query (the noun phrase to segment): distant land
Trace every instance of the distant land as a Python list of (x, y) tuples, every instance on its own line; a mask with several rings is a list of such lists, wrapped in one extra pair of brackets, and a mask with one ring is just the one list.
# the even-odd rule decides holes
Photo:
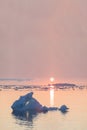
[(11, 81), (9, 80), (18, 81), (23, 81), (31, 80), (33, 79), (28, 79), (24, 78), (26, 79), (22, 78), (24, 79), (18, 78), (20, 79), (12, 78), (0, 78), (0, 81)]
[[(31, 80), (29, 79), (0, 79), (0, 91), (4, 89), (7, 90), (7, 89), (22, 90), (26, 89), (34, 91), (33, 90), (33, 89), (40, 90), (48, 90), (52, 88), (53, 89), (63, 89), (61, 90), (70, 89), (74, 89), (72, 90), (79, 89), (87, 89), (87, 86), (85, 85), (79, 85), (71, 83), (57, 83), (51, 84), (51, 83), (47, 85), (42, 85), (32, 84)], [(31, 81), (31, 85), (30, 83)]]
[[(52, 84), (52, 85), (57, 87), (60, 86), (64, 87), (65, 86), (69, 86), (73, 87), (78, 86), (76, 84), (68, 83), (55, 83), (57, 84)], [(50, 83), (49, 86), (51, 85)]]

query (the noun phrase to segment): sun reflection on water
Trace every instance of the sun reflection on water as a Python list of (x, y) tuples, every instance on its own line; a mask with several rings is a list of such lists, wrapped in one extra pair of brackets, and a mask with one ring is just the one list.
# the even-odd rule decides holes
[(50, 86), (50, 105), (51, 107), (54, 106), (54, 86)]

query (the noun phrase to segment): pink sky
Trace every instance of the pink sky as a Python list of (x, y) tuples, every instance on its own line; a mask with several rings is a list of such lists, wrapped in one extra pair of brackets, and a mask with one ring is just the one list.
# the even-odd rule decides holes
[(53, 76), (57, 79), (61, 80), (68, 79), (73, 80), (71, 79), (78, 80), (86, 80), (87, 78), (87, 1), (85, 0), (30, 0), (0, 0), (0, 78), (47, 78)]

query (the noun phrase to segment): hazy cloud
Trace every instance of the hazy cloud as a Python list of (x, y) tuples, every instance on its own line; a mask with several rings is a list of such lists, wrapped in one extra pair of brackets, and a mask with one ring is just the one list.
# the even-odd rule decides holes
[(85, 0), (63, 0), (59, 1), (55, 0), (44, 0), (46, 1), (40, 0), (29, 0), (14, 0), (0, 0), (0, 77), (3, 78), (11, 77), (16, 78), (22, 78), (20, 77), (27, 78), (32, 78), (40, 77), (44, 78), (48, 77), (52, 75), (60, 79), (69, 79), (67, 78), (74, 79), (86, 79), (87, 77), (87, 61), (86, 59), (87, 53), (86, 49), (87, 47), (87, 1)]

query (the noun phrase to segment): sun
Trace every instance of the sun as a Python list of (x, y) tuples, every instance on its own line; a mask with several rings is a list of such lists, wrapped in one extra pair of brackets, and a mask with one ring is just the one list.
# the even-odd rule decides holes
[(51, 77), (50, 80), (52, 82), (54, 82), (55, 78), (54, 80), (54, 77)]

